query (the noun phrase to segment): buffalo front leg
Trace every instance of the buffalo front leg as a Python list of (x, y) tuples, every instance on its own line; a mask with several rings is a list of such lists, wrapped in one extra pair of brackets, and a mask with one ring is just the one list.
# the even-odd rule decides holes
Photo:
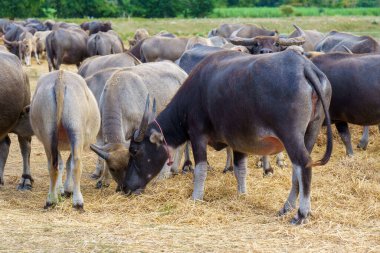
[(185, 150), (187, 143), (184, 144), (180, 146), (175, 150), (174, 155), (173, 163), (170, 169), (171, 174), (173, 174), (175, 175), (179, 173), (179, 167)]
[(364, 126), (363, 129), (363, 133), (360, 141), (357, 146), (359, 148), (365, 150), (367, 149), (368, 142), (369, 140), (369, 126)]
[(96, 189), (98, 189), (105, 188), (110, 186), (111, 177), (109, 169), (107, 165), (105, 165), (103, 171), (103, 172), (100, 177), (96, 184)]
[(99, 179), (103, 173), (104, 171), (105, 163), (103, 159), (99, 157), (98, 157), (95, 170), (90, 176), (92, 179)]
[(203, 200), (205, 184), (205, 179), (206, 181), (208, 167), (207, 158), (207, 139), (204, 137), (199, 137), (197, 138), (191, 139), (192, 147), (196, 166), (195, 166), (193, 179), (194, 181), (194, 189), (192, 195), (192, 199), (195, 200)]
[(34, 181), (32, 177), (31, 178), (30, 163), (31, 143), (31, 137), (26, 137), (18, 136), (18, 140), (22, 156), (23, 162), (23, 173), (21, 177), (19, 185), (17, 187), (18, 190), (30, 190), (32, 189), (32, 185)]
[(353, 155), (353, 151), (351, 143), (351, 137), (347, 122), (338, 122), (337, 124), (336, 122), (336, 127), (341, 138), (345, 146), (346, 150), (346, 155), (350, 157), (354, 156)]
[(0, 142), (0, 185), (4, 185), (4, 168), (8, 157), (11, 141), (8, 135), (6, 135)]
[(246, 154), (235, 151), (233, 152), (234, 162), (234, 173), (238, 183), (238, 193), (241, 194), (245, 194), (246, 192), (246, 185), (247, 165), (247, 156)]

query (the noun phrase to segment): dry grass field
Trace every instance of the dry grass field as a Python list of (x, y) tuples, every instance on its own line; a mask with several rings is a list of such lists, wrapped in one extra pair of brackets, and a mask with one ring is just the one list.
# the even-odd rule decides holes
[[(312, 195), (312, 216), (306, 225), (296, 226), (288, 224), (293, 214), (280, 218), (276, 215), (289, 193), (291, 181), (291, 164), (287, 158), (287, 168), (281, 169), (276, 167), (273, 177), (263, 177), (262, 170), (256, 167), (257, 157), (249, 156), (248, 194), (244, 196), (237, 196), (237, 182), (232, 174), (222, 174), (226, 153), (209, 150), (209, 161), (214, 170), (210, 171), (207, 178), (205, 199), (202, 203), (189, 200), (192, 190), (192, 175), (179, 175), (164, 181), (149, 184), (144, 195), (127, 197), (115, 192), (115, 183), (103, 190), (95, 190), (95, 182), (88, 177), (95, 167), (96, 156), (90, 151), (85, 153), (82, 180), (82, 191), (85, 202), (85, 213), (79, 213), (71, 208), (71, 199), (66, 199), (54, 209), (47, 211), (43, 209), (48, 189), (49, 181), (45, 154), (42, 146), (35, 137), (32, 143), (31, 166), (35, 182), (32, 192), (22, 192), (15, 190), (22, 172), (22, 163), (16, 136), (12, 135), (11, 151), (5, 169), (5, 185), (0, 188), (0, 252), (7, 252), (380, 252), (380, 137), (377, 128), (372, 128), (367, 152), (355, 149), (355, 157), (346, 158), (342, 142), (334, 131), (334, 151), (330, 161), (326, 166), (313, 168)], [(30, 78), (32, 90), (35, 90), (36, 81), (40, 75), (47, 72), (46, 60), (40, 67), (33, 62), (33, 67), (25, 68)], [(315, 160), (323, 155), (325, 148), (325, 135), (322, 131), (312, 155)], [(351, 126), (354, 147), (361, 135), (361, 127)], [(74, 66), (63, 66), (64, 69), (76, 71)]]

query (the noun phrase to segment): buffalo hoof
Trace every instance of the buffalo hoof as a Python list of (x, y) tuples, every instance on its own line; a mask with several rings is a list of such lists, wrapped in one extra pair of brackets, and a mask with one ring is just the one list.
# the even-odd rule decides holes
[(48, 202), (47, 201), (44, 207), (44, 209), (48, 209), (53, 208), (56, 206), (56, 203)]
[(281, 217), (284, 216), (294, 209), (295, 208), (293, 208), (289, 206), (285, 207), (284, 207), (278, 212), (277, 216)]
[(32, 177), (29, 175), (22, 175), (21, 181), (19, 185), (17, 186), (17, 190), (24, 191), (28, 191), (32, 190), (32, 185), (34, 181)]
[(193, 172), (193, 169), (192, 162), (188, 160), (189, 161), (185, 161), (185, 162), (182, 169), (182, 174), (186, 174), (190, 172)]
[(357, 146), (357, 148), (364, 150), (368, 149), (367, 148), (368, 142), (363, 142), (361, 140)]
[(101, 175), (99, 173), (99, 175), (95, 173), (92, 173), (90, 176), (91, 179), (95, 180), (99, 179)]
[(234, 167), (232, 166), (226, 166), (223, 171), (223, 173), (232, 172), (233, 172)]
[(85, 212), (83, 205), (84, 204), (73, 204), (73, 208), (80, 212), (81, 213)]
[(306, 216), (303, 215), (298, 211), (296, 216), (291, 220), (291, 224), (294, 225), (300, 225), (308, 223), (308, 215)]
[(1, 176), (0, 178), (0, 186), (3, 186), (4, 184), (4, 180)]
[(72, 196), (72, 192), (65, 191), (60, 195), (65, 198), (70, 198)]
[(103, 183), (102, 179), (101, 181), (100, 179), (96, 184), (95, 188), (98, 189), (107, 188), (111, 185), (109, 184)]
[(271, 167), (269, 168), (268, 168), (263, 171), (263, 176), (266, 177), (271, 177), (274, 173), (274, 171), (272, 167)]
[(282, 169), (286, 167), (288, 165), (284, 162), (286, 161), (280, 160), (277, 161), (277, 166)]
[(179, 172), (178, 168), (175, 167), (171, 167), (170, 170), (171, 174), (174, 175), (178, 175), (179, 173)]

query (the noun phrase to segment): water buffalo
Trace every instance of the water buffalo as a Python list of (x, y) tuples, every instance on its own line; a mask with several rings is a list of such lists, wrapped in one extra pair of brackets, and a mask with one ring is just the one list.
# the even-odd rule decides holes
[[(30, 121), (33, 130), (38, 139), (43, 143), (48, 162), (48, 167), (50, 178), (50, 186), (45, 208), (48, 208), (57, 204), (59, 200), (58, 194), (73, 195), (73, 207), (79, 209), (83, 209), (83, 198), (80, 188), (80, 180), (82, 169), (82, 154), (84, 149), (88, 147), (90, 143), (94, 143), (100, 126), (100, 114), (95, 98), (87, 86), (83, 78), (76, 74), (66, 71), (61, 70), (52, 72), (42, 76), (38, 81), (37, 86), (30, 108)], [(64, 165), (60, 153), (61, 150), (70, 150), (70, 155), (66, 163), (66, 170), (67, 174), (64, 188), (62, 185), (62, 176)]]
[(172, 38), (160, 36), (156, 36), (145, 39), (141, 45), (141, 62), (151, 62), (167, 60), (173, 61), (173, 62), (179, 58), (185, 50), (187, 43), (189, 39), (187, 38)]
[(26, 65), (29, 66), (31, 65), (31, 57), (32, 53), (34, 53), (37, 63), (40, 64), (37, 52), (37, 48), (35, 39), (31, 33), (25, 30), (18, 37), (16, 41), (11, 41), (7, 40), (5, 36), (3, 38), (4, 43), (9, 47), (11, 52), (19, 52), (15, 54), (18, 55), (20, 59), (20, 60), (24, 60)]
[(90, 76), (99, 71), (107, 68), (122, 67), (129, 67), (141, 64), (141, 62), (128, 52), (123, 52), (123, 53), (101, 56), (94, 56), (85, 60), (80, 67), (78, 71), (78, 74), (85, 78)]
[(61, 29), (56, 30), (52, 31), (46, 38), (46, 48), (49, 71), (53, 69), (58, 70), (61, 64), (76, 64), (78, 68), (80, 64), (88, 55), (87, 52), (87, 43), (88, 37), (87, 33), (80, 29)]
[(334, 31), (329, 32), (323, 40), (318, 43), (315, 47), (315, 51), (332, 52), (346, 52), (347, 47), (351, 52), (356, 54), (373, 53), (380, 53), (380, 46), (378, 42), (369, 36), (357, 36), (352, 34)]
[(380, 102), (378, 98), (380, 95), (380, 75), (379, 70), (380, 54), (361, 54), (353, 55), (346, 53), (329, 53), (316, 56), (311, 59), (317, 67), (321, 69), (326, 75), (331, 83), (332, 89), (332, 96), (330, 108), (331, 119), (335, 124), (341, 138), (346, 148), (346, 154), (352, 157), (353, 153), (351, 142), (351, 138), (347, 123), (366, 126), (367, 125), (376, 125), (380, 124)]
[(86, 31), (89, 31), (89, 35), (91, 35), (100, 32), (106, 32), (110, 30), (112, 30), (112, 26), (111, 22), (107, 21), (108, 22), (98, 21), (92, 21), (90, 22), (85, 22), (80, 25), (81, 28)]
[(33, 134), (28, 118), (26, 115), (26, 106), (30, 104), (30, 89), (28, 77), (23, 71), (21, 61), (14, 55), (7, 52), (0, 51), (0, 120), (0, 185), (4, 185), (4, 168), (9, 152), (11, 141), (8, 135), (10, 133), (17, 133), (23, 160), (23, 172), (20, 183), (17, 188), (20, 190), (30, 190), (32, 187), (33, 180), (31, 176), (30, 167), (31, 137)]
[(208, 37), (219, 36), (229, 39), (234, 31), (239, 30), (239, 31), (236, 35), (240, 37), (246, 38), (250, 38), (258, 36), (274, 36), (276, 33), (276, 31), (272, 31), (268, 30), (263, 27), (261, 28), (255, 25), (245, 24), (223, 24), (219, 26), (220, 27), (214, 29), (209, 32)]
[(121, 39), (116, 32), (115, 32), (111, 30), (107, 32), (99, 32), (90, 36), (87, 43), (87, 48), (88, 54), (89, 56), (100, 55), (105, 55), (112, 54), (121, 53), (124, 51), (124, 47), (123, 43)]
[(52, 23), (51, 22), (52, 26), (51, 30), (57, 30), (62, 28), (67, 29), (81, 29), (81, 27), (77, 24), (73, 23), (59, 22), (55, 22), (54, 24)]
[(195, 45), (199, 44), (208, 46), (221, 47), (222, 47), (229, 42), (224, 38), (219, 36), (209, 37), (211, 38), (205, 38), (197, 36), (195, 37), (191, 37), (188, 41), (185, 48), (185, 51), (190, 49), (194, 47)]
[(131, 48), (137, 44), (140, 41), (144, 39), (149, 37), (149, 34), (147, 30), (143, 28), (141, 28), (136, 30), (134, 35), (133, 38), (133, 39), (128, 40), (130, 48)]
[[(118, 185), (118, 189), (122, 189), (125, 172), (123, 166), (127, 161), (129, 157), (128, 148), (130, 140), (134, 132), (139, 126), (140, 121), (143, 115), (143, 110), (146, 98), (149, 93), (157, 102), (157, 110), (160, 111), (167, 105), (187, 76), (185, 72), (173, 63), (167, 62), (152, 63), (142, 64), (134, 67), (124, 68), (114, 73), (107, 83), (102, 95), (100, 103), (100, 109), (102, 117), (102, 135), (105, 146), (100, 147), (93, 145), (91, 146), (92, 150), (105, 160), (110, 172)], [(172, 169), (177, 171), (181, 150), (178, 150), (176, 157), (176, 161), (173, 165)], [(110, 155), (103, 155), (108, 152)], [(164, 170), (163, 173), (168, 172)]]
[[(322, 33), (318, 31), (314, 30), (303, 30), (304, 34), (303, 35), (305, 38), (305, 42), (302, 46), (302, 47), (306, 52), (310, 51), (314, 51), (314, 49), (317, 43), (318, 43), (323, 39), (325, 35)], [(292, 38), (299, 37), (303, 34), (297, 29), (291, 33), (288, 37), (288, 38)]]
[[(238, 193), (246, 193), (246, 177), (247, 153), (262, 155), (274, 154), (286, 149), (293, 165), (292, 186), (289, 196), (280, 212), (281, 216), (295, 208), (298, 195), (300, 195), (299, 210), (291, 222), (295, 224), (303, 223), (310, 214), (310, 191), (312, 166), (322, 165), (328, 162), (332, 151), (332, 135), (328, 109), (331, 96), (331, 87), (327, 78), (317, 67), (295, 50), (288, 50), (275, 54), (251, 55), (238, 52), (228, 51), (213, 54), (205, 59), (194, 69), (168, 105), (159, 115), (156, 120), (152, 120), (147, 106), (138, 131), (134, 134), (129, 147), (129, 163), (116, 163), (124, 178), (121, 181), (122, 190), (127, 194), (141, 191), (161, 169), (173, 149), (191, 139), (196, 166), (194, 173), (194, 189), (192, 197), (195, 201), (203, 199), (205, 181), (207, 173), (207, 145), (211, 145), (218, 150), (230, 145), (234, 153), (234, 172), (238, 182)], [(327, 148), (322, 160), (315, 162), (311, 161), (310, 154), (325, 117), (327, 124)], [(115, 159), (109, 150), (103, 150), (111, 165)], [(274, 75), (268, 75), (268, 69), (276, 70)], [(121, 147), (119, 152), (127, 152), (125, 147)]]
[(39, 31), (34, 34), (34, 42), (35, 40), (37, 54), (40, 56), (42, 56), (42, 54), (46, 54), (46, 37), (52, 32), (50, 31)]
[(298, 26), (294, 25), (299, 34), (299, 37), (288, 38), (284, 38), (277, 35), (265, 36), (258, 36), (247, 38), (241, 37), (237, 35), (242, 28), (232, 33), (229, 39), (232, 44), (237, 45), (241, 45), (247, 47), (252, 54), (262, 54), (275, 52), (279, 52), (284, 50), (288, 47), (292, 45), (303, 45), (305, 42), (305, 38), (306, 36), (303, 30), (301, 30)]

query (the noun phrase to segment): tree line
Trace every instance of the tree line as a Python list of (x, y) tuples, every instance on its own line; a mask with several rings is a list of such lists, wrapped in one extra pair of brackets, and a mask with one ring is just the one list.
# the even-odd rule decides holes
[(0, 17), (15, 18), (37, 17), (56, 18), (75, 18), (92, 17), (96, 18), (103, 17), (116, 17), (127, 16), (151, 18), (158, 17), (205, 17), (216, 7), (249, 7), (266, 6), (275, 7), (283, 5), (302, 6), (339, 7), (380, 7), (380, 0), (313, 0), (309, 1), (303, 0), (282, 0), (278, 1), (270, 0), (175, 0), (16, 0), (0, 0)]

